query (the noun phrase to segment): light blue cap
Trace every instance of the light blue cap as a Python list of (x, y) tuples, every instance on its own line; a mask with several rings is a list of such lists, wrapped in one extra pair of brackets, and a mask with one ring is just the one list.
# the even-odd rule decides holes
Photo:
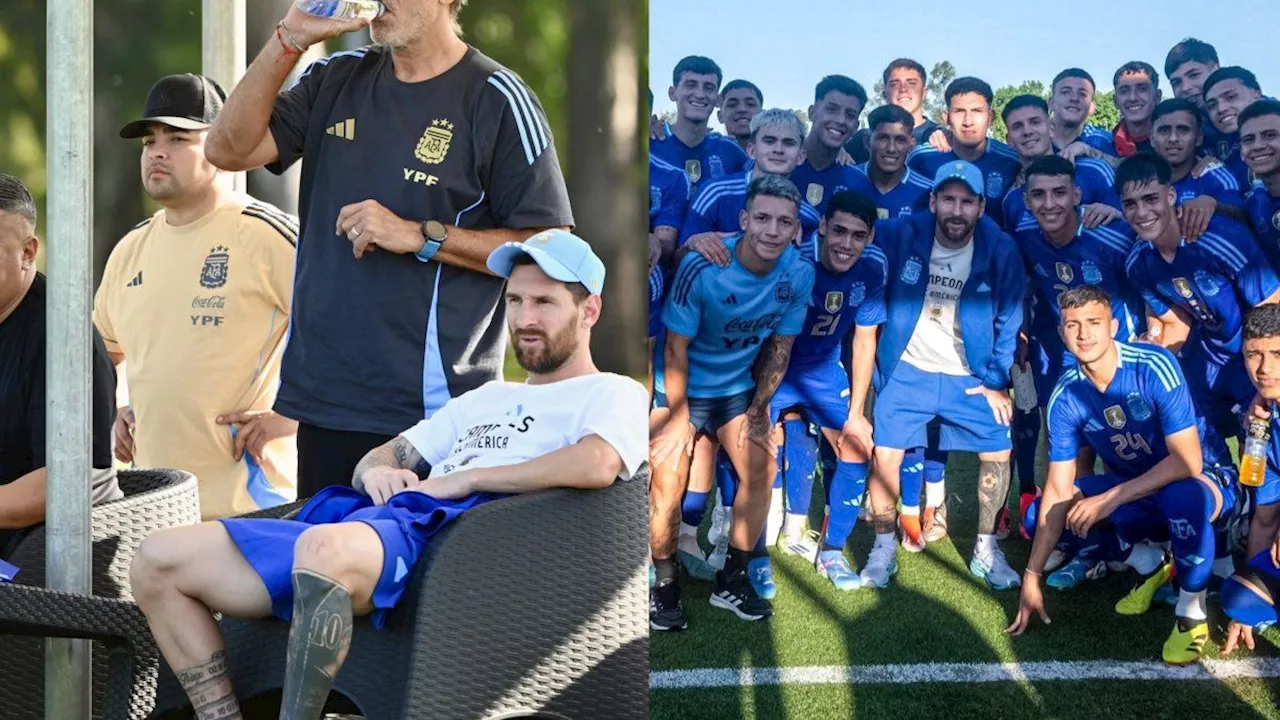
[(984, 194), (984, 181), (980, 170), (974, 164), (961, 160), (947, 162), (938, 169), (934, 179), (933, 186), (935, 190), (945, 183), (951, 180), (961, 180), (977, 195), (981, 198)]
[(580, 282), (593, 294), (601, 294), (605, 277), (605, 266), (586, 241), (572, 233), (559, 229), (552, 229), (537, 233), (522, 242), (508, 242), (495, 249), (487, 259), (487, 267), (498, 276), (509, 278), (517, 257), (522, 254), (529, 255), (548, 277), (564, 282)]

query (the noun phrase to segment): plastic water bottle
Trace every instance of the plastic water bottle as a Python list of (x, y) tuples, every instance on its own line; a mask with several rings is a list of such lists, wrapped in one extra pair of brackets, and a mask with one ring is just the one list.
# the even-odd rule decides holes
[(314, 16), (343, 21), (359, 18), (371, 20), (380, 16), (386, 10), (380, 1), (374, 0), (296, 0), (296, 6), (302, 11)]
[(1260, 487), (1264, 484), (1267, 462), (1267, 452), (1270, 439), (1269, 421), (1255, 418), (1250, 423), (1248, 432), (1241, 458), (1240, 475), (1239, 482), (1243, 485), (1254, 487)]

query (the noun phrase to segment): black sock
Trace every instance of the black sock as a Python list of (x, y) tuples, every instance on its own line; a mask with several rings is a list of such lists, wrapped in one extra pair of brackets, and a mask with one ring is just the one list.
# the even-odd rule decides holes
[(724, 569), (727, 574), (732, 574), (741, 571), (745, 572), (748, 566), (750, 558), (750, 551), (729, 547), (727, 557)]
[(653, 558), (656, 579), (655, 586), (662, 586), (675, 581), (677, 574), (676, 565), (674, 558), (662, 558), (664, 559)]
[(841, 551), (842, 553), (843, 548), (828, 543), (824, 541), (821, 547), (821, 552), (836, 551)]

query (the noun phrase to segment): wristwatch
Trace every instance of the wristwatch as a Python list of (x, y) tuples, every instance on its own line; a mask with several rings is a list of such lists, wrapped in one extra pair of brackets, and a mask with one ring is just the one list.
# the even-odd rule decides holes
[(423, 246), (414, 256), (421, 262), (431, 261), (447, 239), (447, 229), (445, 225), (435, 220), (429, 220), (421, 223), (421, 230), (425, 241)]

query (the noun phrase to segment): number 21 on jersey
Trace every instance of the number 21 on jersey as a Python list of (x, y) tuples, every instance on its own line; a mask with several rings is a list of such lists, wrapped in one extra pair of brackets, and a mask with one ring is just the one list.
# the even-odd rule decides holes
[(832, 315), (821, 315), (814, 324), (811, 330), (811, 336), (817, 336), (819, 337), (832, 335), (836, 331), (841, 314), (839, 313)]

